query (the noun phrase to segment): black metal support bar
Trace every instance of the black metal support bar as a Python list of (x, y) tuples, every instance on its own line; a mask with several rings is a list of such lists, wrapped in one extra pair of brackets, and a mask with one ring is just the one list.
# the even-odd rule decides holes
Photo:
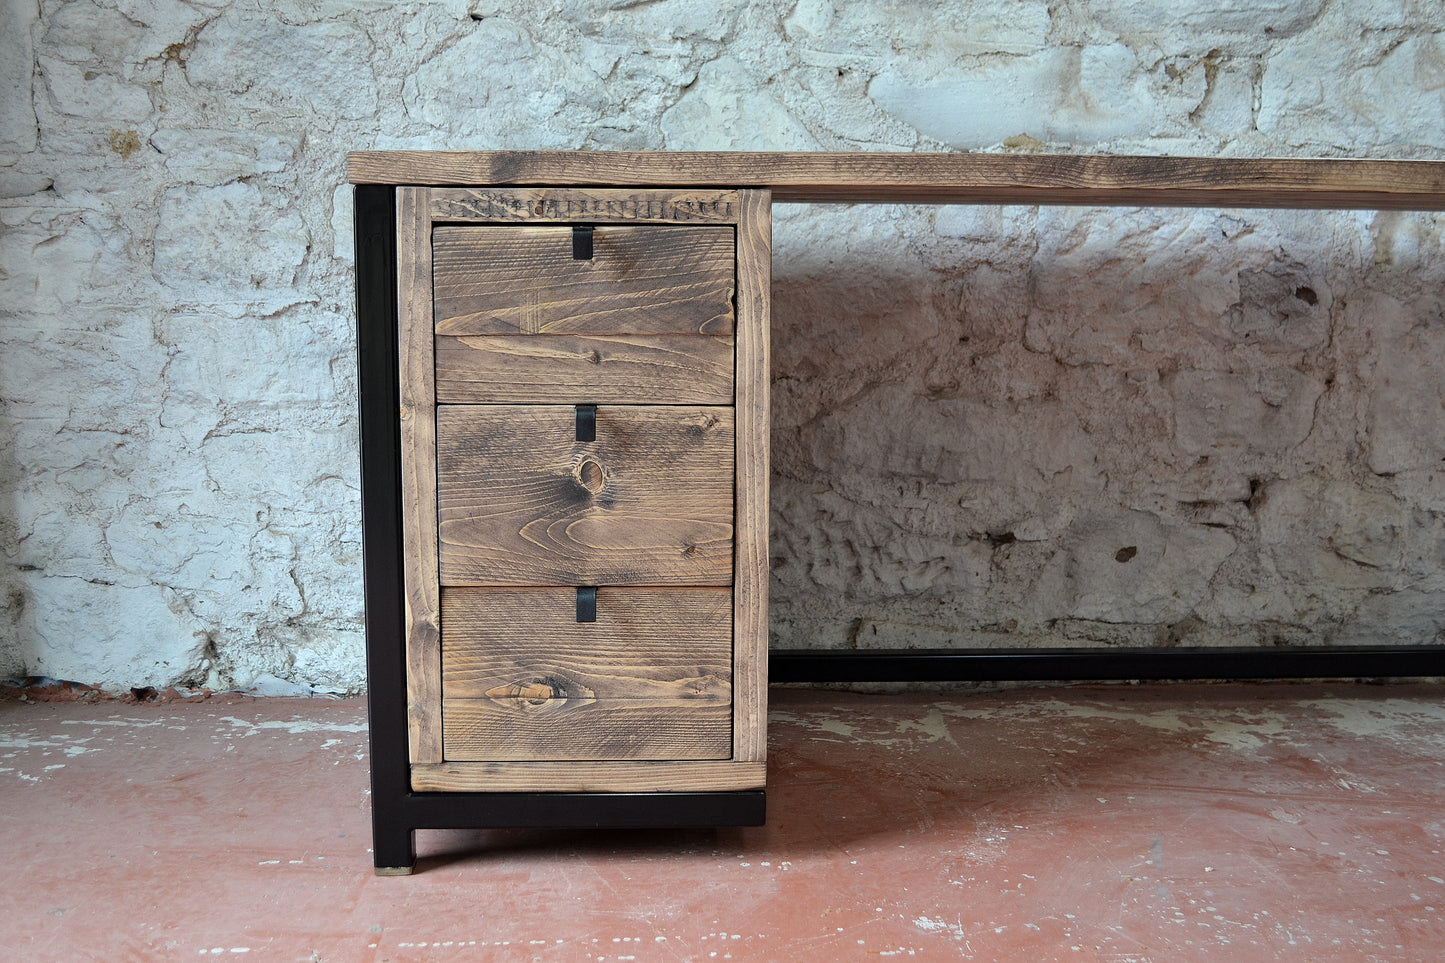
[(769, 681), (781, 683), (832, 682), (1053, 681), (1354, 678), (1426, 677), (1445, 676), (1445, 646), (1261, 647), (1146, 649), (1125, 648), (966, 650), (773, 650), (769, 658)]
[(765, 792), (761, 790), (720, 792), (574, 793), (414, 793), (401, 801), (410, 824), (418, 828), (678, 828), (763, 825), (765, 816)]

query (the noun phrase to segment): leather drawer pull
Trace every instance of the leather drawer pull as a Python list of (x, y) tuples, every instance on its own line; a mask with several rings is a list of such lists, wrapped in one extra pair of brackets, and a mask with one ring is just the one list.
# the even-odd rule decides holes
[(590, 225), (574, 225), (572, 229), (572, 255), (574, 260), (592, 260), (594, 255), (593, 242), (594, 227)]
[(581, 442), (596, 442), (596, 426), (597, 406), (590, 404), (576, 405), (575, 414), (575, 440)]
[(576, 587), (576, 623), (595, 623), (597, 619), (597, 587)]

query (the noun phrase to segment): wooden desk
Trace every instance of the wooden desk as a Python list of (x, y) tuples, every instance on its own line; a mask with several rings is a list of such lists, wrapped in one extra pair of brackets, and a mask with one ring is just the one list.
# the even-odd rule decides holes
[(360, 152), (349, 157), (356, 198), (363, 495), (376, 866), (383, 872), (409, 872), (414, 828), (462, 826), (651, 826), (756, 824), (762, 821), (767, 677), (776, 681), (1445, 675), (1445, 647), (1096, 651), (767, 653), (768, 340), (772, 202), (1445, 209), (1445, 162), (1010, 155), (562, 152)]

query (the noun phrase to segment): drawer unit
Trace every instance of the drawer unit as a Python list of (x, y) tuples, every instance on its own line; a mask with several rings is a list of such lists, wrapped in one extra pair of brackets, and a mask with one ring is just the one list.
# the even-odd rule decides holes
[[(768, 195), (761, 191), (623, 191), (598, 189), (398, 187), (395, 192), (398, 420), (408, 791), (493, 801), (510, 793), (552, 799), (579, 815), (554, 824), (596, 825), (587, 802), (613, 796), (621, 805), (645, 796), (649, 804), (759, 794), (765, 776)], [(717, 808), (703, 823), (756, 822), (759, 805)], [(397, 863), (394, 844), (376, 856), (380, 867)]]

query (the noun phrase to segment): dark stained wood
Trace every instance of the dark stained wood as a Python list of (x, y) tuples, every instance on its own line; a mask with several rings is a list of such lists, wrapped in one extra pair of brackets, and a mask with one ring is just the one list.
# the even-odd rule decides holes
[(733, 227), (633, 226), (598, 226), (593, 235), (594, 256), (590, 261), (574, 259), (570, 227), (437, 226), (433, 231), (434, 307), (437, 334), (458, 335), (570, 333), (601, 334), (705, 334), (725, 336), (733, 332), (734, 232)]
[(556, 221), (575, 221), (589, 223), (626, 223), (642, 221), (661, 223), (736, 223), (738, 199), (736, 192), (713, 190), (685, 191), (656, 191), (589, 189), (444, 188), (431, 191), (431, 212), (436, 222), (522, 223)]
[(576, 442), (575, 409), (569, 406), (446, 406), (437, 409), (438, 456), (437, 469), (441, 582), (445, 585), (728, 585), (732, 580), (734, 414), (731, 408), (679, 406), (598, 406), (595, 442)]
[(736, 410), (737, 434), (736, 466), (735, 605), (735, 759), (761, 762), (766, 756), (769, 544), (769, 352), (771, 237), (771, 201), (767, 191), (744, 191), (738, 234), (738, 309)]
[(588, 336), (584, 335), (440, 337), (435, 340), (436, 394), (439, 403), (583, 403), (732, 405), (733, 399), (734, 339), (693, 335), (662, 335)]
[(596, 623), (575, 622), (575, 588), (446, 589), (443, 594), (443, 712), (447, 761), (700, 758), (721, 759), (731, 757), (731, 596), (727, 588), (598, 588)]
[(439, 637), (440, 616), (436, 534), (435, 445), (432, 340), (428, 320), (431, 315), (431, 248), (425, 189), (404, 188), (397, 191), (398, 347), (402, 502), (409, 744), (412, 763), (433, 763), (442, 761), (440, 646)]
[(502, 704), (576, 700), (647, 700), (659, 703), (730, 702), (732, 650), (731, 593), (725, 588), (602, 587), (597, 590), (597, 620), (586, 623), (575, 622), (575, 588), (447, 588), (442, 593), (443, 699), (485, 698)]
[(1343, 159), (1227, 158), (1025, 154), (958, 154), (578, 151), (382, 152), (357, 152), (349, 156), (349, 176), (352, 183), (526, 185), (719, 188), (770, 188), (775, 202), (869, 202), (1403, 209), (1445, 210), (1445, 162)]
[(552, 700), (536, 705), (525, 703), (506, 704), (486, 699), (453, 699), (444, 704), (445, 753), (448, 761), (728, 759), (732, 754), (731, 705), (704, 702), (694, 705), (646, 700)]

